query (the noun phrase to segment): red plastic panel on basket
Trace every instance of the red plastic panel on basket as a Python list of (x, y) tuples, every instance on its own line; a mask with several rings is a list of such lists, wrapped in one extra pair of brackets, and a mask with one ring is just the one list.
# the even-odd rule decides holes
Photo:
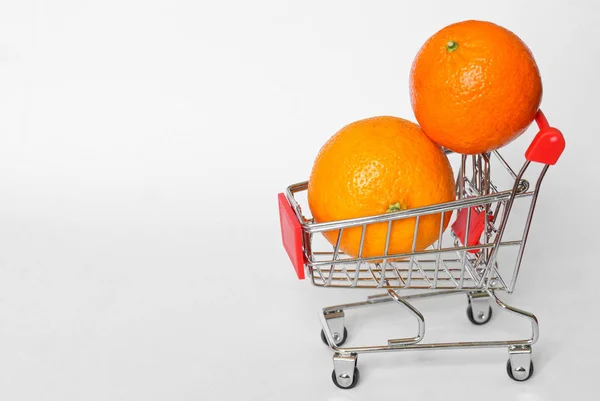
[(304, 256), (302, 246), (302, 229), (294, 211), (283, 193), (279, 193), (278, 198), (281, 232), (283, 244), (293, 266), (299, 279), (305, 279), (304, 266)]
[[(468, 242), (467, 246), (471, 246), (478, 245), (481, 236), (485, 228), (485, 212), (478, 212), (475, 207), (471, 207), (468, 239), (466, 234), (467, 226), (468, 209), (462, 209), (458, 211), (457, 218), (451, 227), (453, 231), (459, 239), (462, 244), (465, 245), (465, 238), (467, 238)], [(472, 249), (467, 252), (474, 253), (479, 252), (479, 249)]]

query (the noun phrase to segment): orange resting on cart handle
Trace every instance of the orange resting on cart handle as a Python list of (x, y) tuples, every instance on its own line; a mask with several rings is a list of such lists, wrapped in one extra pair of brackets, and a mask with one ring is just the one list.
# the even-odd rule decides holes
[[(299, 279), (305, 279), (304, 265), (306, 260), (303, 248), (303, 236), (302, 227), (295, 212), (284, 193), (279, 193), (278, 198), (281, 232), (284, 247)], [(564, 150), (566, 145), (563, 134), (557, 129), (550, 126), (542, 111), (538, 110), (535, 119), (539, 130), (526, 152), (524, 157), (530, 162), (536, 162), (548, 165), (555, 165)], [(466, 232), (468, 209), (464, 209), (458, 212), (456, 221), (451, 225), (452, 229), (462, 243), (468, 242), (467, 246), (477, 245), (484, 228), (485, 213), (479, 213), (472, 207), (469, 219), (469, 233)], [(477, 252), (476, 248), (469, 252)]]

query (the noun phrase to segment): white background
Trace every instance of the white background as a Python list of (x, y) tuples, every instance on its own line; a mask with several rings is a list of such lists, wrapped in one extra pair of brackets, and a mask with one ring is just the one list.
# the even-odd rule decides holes
[[(242, 400), (373, 399), (386, 396), (405, 399), (467, 399), (477, 395), (492, 399), (531, 400), (593, 399), (597, 381), (598, 283), (597, 241), (598, 209), (598, 109), (600, 45), (596, 1), (268, 1), (0, 0), (0, 400)], [(426, 38), (447, 24), (470, 18), (491, 20), (514, 31), (530, 46), (540, 67), (544, 86), (543, 111), (567, 137), (567, 150), (546, 177), (516, 293), (505, 300), (537, 314), (542, 337), (534, 348), (535, 376), (526, 383), (515, 383), (505, 375), (506, 349), (375, 354), (360, 356), (361, 383), (351, 391), (338, 390), (331, 381), (331, 352), (320, 342), (317, 315), (320, 307), (364, 298), (365, 292), (319, 289), (297, 280), (281, 244), (276, 195), (292, 183), (307, 179), (316, 153), (329, 136), (345, 124), (364, 117), (386, 114), (413, 119), (408, 96), (408, 72), (414, 55)], [(463, 296), (417, 303), (427, 319), (428, 341), (524, 337), (528, 326), (498, 311), (488, 326), (476, 327), (467, 322)], [(380, 342), (403, 331), (411, 335), (414, 322), (405, 314), (384, 308), (361, 314), (363, 321), (348, 314), (349, 341), (364, 339)], [(518, 161), (535, 132), (529, 131), (505, 151)]]

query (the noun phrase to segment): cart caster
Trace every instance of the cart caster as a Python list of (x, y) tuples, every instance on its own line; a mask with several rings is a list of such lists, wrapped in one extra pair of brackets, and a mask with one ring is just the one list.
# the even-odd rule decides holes
[(359, 371), (356, 366), (357, 362), (357, 354), (343, 355), (337, 354), (333, 356), (334, 365), (334, 369), (332, 372), (332, 380), (336, 386), (342, 389), (350, 389), (356, 386), (359, 380)]
[(514, 346), (509, 349), (509, 359), (506, 365), (507, 373), (510, 378), (516, 381), (526, 381), (534, 374), (534, 366), (531, 357), (531, 346)]
[[(326, 320), (327, 326), (333, 337), (335, 347), (336, 346), (340, 346), (346, 341), (347, 337), (347, 331), (344, 324), (344, 317), (345, 315), (343, 310), (333, 310), (325, 313), (324, 316)], [(321, 338), (325, 344), (329, 346), (324, 330), (321, 330)]]
[[(337, 378), (335, 370), (332, 371), (332, 380), (336, 386), (342, 389), (350, 389), (354, 387), (355, 387), (358, 382), (359, 378), (359, 371), (355, 366), (353, 376), (351, 379), (346, 377), (342, 378), (340, 375), (340, 379)], [(348, 385), (344, 385), (341, 383), (346, 383), (349, 382), (351, 383)]]
[[(340, 346), (344, 344), (347, 338), (348, 334), (347, 330), (344, 326), (343, 332), (343, 336), (342, 336), (337, 332), (332, 333), (335, 341), (335, 346)], [(324, 344), (329, 346), (325, 333), (322, 329), (321, 331), (321, 338)]]
[(478, 325), (482, 325), (486, 323), (491, 319), (492, 315), (492, 309), (489, 303), (489, 295), (485, 292), (475, 292), (471, 293), (468, 293), (468, 298), (467, 317), (473, 324)]
[(492, 315), (492, 308), (488, 306), (488, 313), (480, 312), (475, 316), (471, 305), (470, 304), (467, 308), (467, 316), (468, 318), (471, 322), (472, 323), (476, 325), (482, 325), (486, 323), (491, 319)]
[[(507, 369), (507, 373), (510, 378), (516, 381), (525, 381), (529, 379), (533, 375), (534, 371), (534, 366), (532, 361), (530, 361), (529, 371), (525, 373), (525, 368), (521, 367), (513, 369), (510, 360), (508, 360), (506, 365)], [(523, 378), (516, 378), (518, 377), (525, 377)]]

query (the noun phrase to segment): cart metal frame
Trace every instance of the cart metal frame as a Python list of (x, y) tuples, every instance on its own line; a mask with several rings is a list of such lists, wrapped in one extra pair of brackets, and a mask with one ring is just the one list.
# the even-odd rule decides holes
[[(517, 173), (498, 151), (476, 155), (460, 155), (460, 167), (457, 176), (455, 201), (379, 215), (318, 224), (304, 215), (297, 196), (308, 188), (307, 182), (290, 185), (284, 193), (278, 194), (283, 244), (300, 279), (307, 276), (314, 286), (332, 288), (362, 288), (385, 289), (385, 293), (369, 296), (366, 301), (325, 307), (319, 315), (322, 328), (322, 340), (334, 351), (332, 379), (335, 385), (346, 390), (357, 385), (359, 375), (357, 364), (358, 354), (407, 350), (507, 347), (509, 355), (507, 370), (508, 376), (517, 381), (527, 380), (533, 374), (532, 347), (539, 338), (538, 321), (534, 314), (508, 305), (498, 297), (497, 292), (513, 293), (516, 285), (541, 184), (549, 167), (557, 162), (565, 147), (564, 137), (560, 131), (551, 127), (542, 112), (538, 111), (536, 120), (539, 130), (525, 155), (525, 161)], [(468, 295), (467, 314), (472, 323), (479, 325), (487, 323), (492, 315), (490, 300), (500, 309), (528, 320), (531, 324), (531, 336), (521, 340), (432, 343), (423, 342), (425, 334), (425, 318), (410, 301), (420, 298), (463, 293)], [(346, 310), (382, 304), (393, 302), (406, 308), (417, 320), (417, 332), (413, 337), (388, 339), (385, 345), (342, 347), (347, 335), (344, 320)], [(410, 219), (414, 224), (412, 252), (399, 254), (389, 254), (390, 235), (393, 223)], [(420, 219), (428, 215), (441, 215), (438, 241), (425, 250), (415, 250)], [(387, 237), (383, 254), (363, 258), (362, 253), (367, 228), (374, 224), (387, 224)], [(358, 257), (351, 257), (340, 251), (340, 242), (345, 230), (362, 229)], [(516, 234), (506, 231), (515, 202), (529, 202), (524, 224)], [(337, 231), (337, 244), (319, 245), (317, 238), (327, 231)], [(532, 162), (543, 164), (533, 186), (525, 178)], [(513, 185), (501, 191), (493, 181), (502, 171)], [(446, 230), (442, 222), (447, 213), (451, 213), (453, 224)], [(510, 249), (511, 263), (498, 256)], [(418, 289), (423, 291), (413, 294), (402, 294), (402, 290)]]

